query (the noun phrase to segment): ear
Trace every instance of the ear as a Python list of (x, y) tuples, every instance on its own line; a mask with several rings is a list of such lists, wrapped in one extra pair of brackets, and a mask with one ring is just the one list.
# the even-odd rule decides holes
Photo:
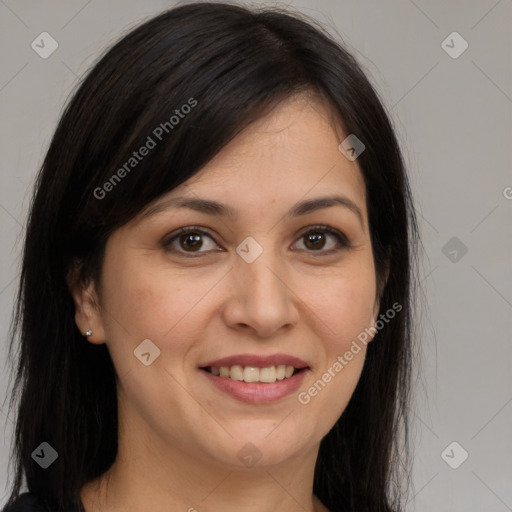
[(93, 331), (91, 335), (87, 337), (87, 341), (96, 344), (101, 344), (105, 342), (105, 334), (101, 309), (95, 284), (92, 279), (85, 283), (80, 274), (80, 263), (74, 263), (68, 275), (67, 280), (69, 288), (75, 304), (75, 321), (78, 328), (83, 335), (89, 330)]

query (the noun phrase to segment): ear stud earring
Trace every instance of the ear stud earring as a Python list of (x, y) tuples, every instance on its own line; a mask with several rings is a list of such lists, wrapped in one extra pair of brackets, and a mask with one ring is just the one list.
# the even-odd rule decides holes
[(92, 334), (92, 330), (90, 329), (83, 335), (87, 338), (91, 336)]

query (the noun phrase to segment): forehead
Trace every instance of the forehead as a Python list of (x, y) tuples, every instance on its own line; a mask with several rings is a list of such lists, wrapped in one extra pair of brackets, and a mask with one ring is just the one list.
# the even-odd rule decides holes
[(349, 161), (338, 148), (345, 135), (343, 128), (323, 102), (309, 95), (299, 95), (278, 104), (271, 112), (250, 125), (229, 143), (195, 175), (170, 193), (169, 197), (182, 194), (186, 191), (218, 196), (225, 199), (229, 197), (240, 205), (242, 196), (244, 201), (270, 200), (295, 202), (300, 198), (328, 193), (335, 191), (348, 195), (363, 208), (366, 200), (365, 183), (357, 161)]

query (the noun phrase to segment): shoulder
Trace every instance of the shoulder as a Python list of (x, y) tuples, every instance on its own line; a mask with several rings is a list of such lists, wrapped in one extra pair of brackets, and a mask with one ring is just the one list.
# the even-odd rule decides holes
[(25, 492), (20, 494), (12, 504), (2, 509), (2, 512), (43, 512), (44, 509), (39, 502), (36, 496), (29, 492)]
[(14, 502), (10, 505), (1, 510), (0, 512), (72, 512), (71, 509), (64, 511), (60, 510), (50, 509), (46, 506), (43, 505), (35, 494), (28, 492), (24, 492), (18, 496)]

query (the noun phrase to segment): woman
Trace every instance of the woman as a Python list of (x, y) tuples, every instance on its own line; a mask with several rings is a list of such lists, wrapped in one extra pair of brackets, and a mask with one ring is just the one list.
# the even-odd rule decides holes
[[(39, 175), (27, 228), (20, 288), (10, 351), (21, 345), (15, 385), (20, 391), (14, 447), (15, 477), (6, 512), (50, 509), (55, 511), (229, 510), (381, 511), (402, 510), (405, 493), (398, 480), (407, 464), (407, 416), (411, 360), (411, 265), (417, 230), (407, 178), (395, 135), (378, 97), (353, 57), (312, 21), (278, 10), (257, 11), (226, 4), (195, 3), (170, 9), (133, 30), (108, 51), (87, 75), (61, 118)], [(24, 476), (29, 492), (19, 495)]]

